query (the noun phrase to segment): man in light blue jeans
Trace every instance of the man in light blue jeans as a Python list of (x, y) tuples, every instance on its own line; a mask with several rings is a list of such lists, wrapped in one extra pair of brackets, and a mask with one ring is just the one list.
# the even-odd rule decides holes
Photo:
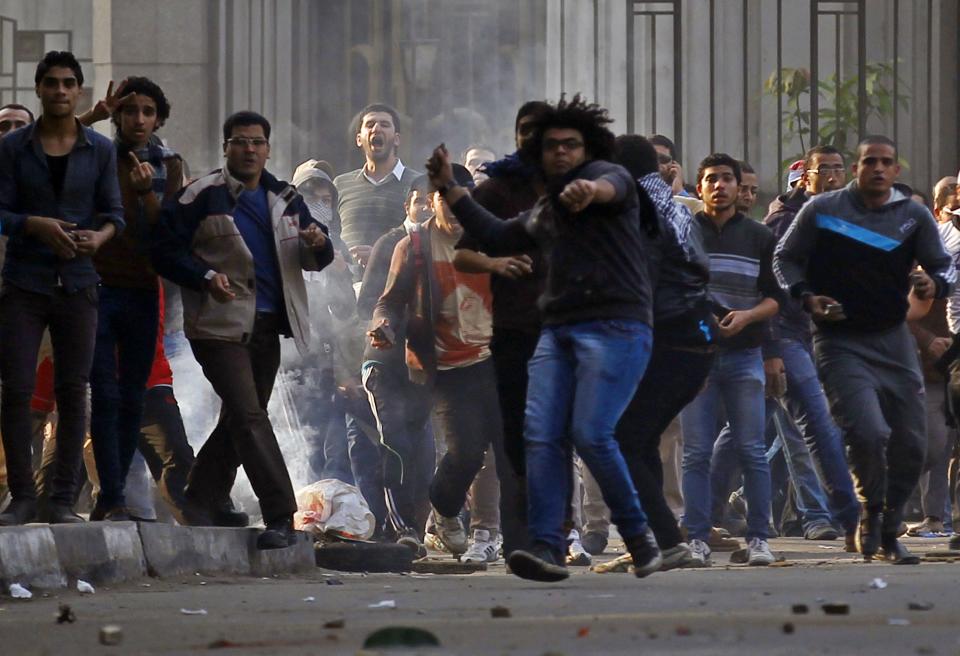
[(718, 153), (703, 159), (697, 173), (698, 191), (704, 202), (704, 210), (695, 216), (695, 225), (710, 261), (709, 302), (719, 322), (719, 349), (704, 389), (680, 414), (684, 440), (683, 473), (684, 519), (694, 563), (703, 566), (710, 565), (710, 549), (707, 542), (711, 528), (710, 462), (714, 444), (723, 423), (728, 422), (744, 474), (748, 511), (747, 523), (748, 561), (750, 565), (770, 565), (775, 560), (767, 542), (770, 515), (771, 483), (765, 452), (765, 393), (766, 375), (761, 345), (771, 352), (776, 342), (769, 320), (777, 314), (781, 293), (772, 272), (772, 257), (775, 240), (769, 229), (745, 217), (735, 206), (741, 180), (740, 164), (729, 155)]

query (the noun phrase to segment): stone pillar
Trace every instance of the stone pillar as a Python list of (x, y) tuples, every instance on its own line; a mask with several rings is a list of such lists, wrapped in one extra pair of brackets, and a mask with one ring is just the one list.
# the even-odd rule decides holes
[[(157, 134), (184, 157), (195, 177), (221, 165), (219, 123), (213, 115), (212, 107), (216, 102), (216, 71), (210, 60), (210, 6), (207, 0), (93, 0), (93, 59), (96, 72), (96, 87), (90, 91), (96, 99), (102, 97), (110, 80), (119, 81), (130, 75), (147, 76), (162, 88), (171, 105), (171, 117)], [(106, 134), (112, 133), (112, 127), (105, 122), (96, 128)]]

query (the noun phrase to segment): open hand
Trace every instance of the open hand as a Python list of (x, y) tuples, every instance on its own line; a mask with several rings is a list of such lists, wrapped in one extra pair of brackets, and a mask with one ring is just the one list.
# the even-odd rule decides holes
[(114, 92), (114, 80), (110, 81), (105, 95), (103, 99), (99, 100), (91, 110), (92, 118), (94, 122), (108, 119), (116, 111), (127, 101), (133, 98), (136, 93), (131, 93), (123, 96), (122, 93), (128, 81), (124, 79), (120, 83)]

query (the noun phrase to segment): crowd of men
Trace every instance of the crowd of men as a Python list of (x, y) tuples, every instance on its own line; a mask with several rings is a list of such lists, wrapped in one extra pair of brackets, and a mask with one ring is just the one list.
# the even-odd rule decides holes
[[(88, 521), (152, 520), (157, 516), (143, 478), (148, 469), (175, 521), (189, 525), (246, 526), (251, 518), (232, 504), (231, 491), (241, 465), (261, 506), (263, 550), (292, 545), (298, 503), (267, 408), (281, 364), (280, 337), (293, 338), (311, 395), (298, 411), (316, 429), (309, 456), (314, 475), (358, 485), (376, 520), (375, 540), (400, 542), (422, 558), (429, 547), (472, 562), (505, 559), (514, 575), (555, 582), (606, 549), (612, 521), (627, 551), (599, 571), (632, 570), (638, 578), (676, 567), (709, 566), (713, 551), (738, 549), (743, 535), (750, 566), (775, 562), (767, 539), (778, 533), (845, 542), (846, 550), (904, 565), (919, 562), (898, 539), (902, 534), (940, 535), (958, 512), (953, 454), (960, 376), (955, 262), (960, 251), (960, 209), (956, 177), (939, 181), (932, 206), (901, 182), (897, 145), (885, 136), (866, 136), (848, 158), (830, 145), (815, 146), (787, 171), (788, 185), (760, 222), (750, 216), (759, 196), (758, 176), (750, 165), (721, 152), (704, 157), (689, 184), (667, 136), (613, 135), (606, 110), (581, 98), (528, 102), (516, 113), (516, 151), (498, 160), (490, 147), (474, 144), (456, 162), (441, 144), (418, 173), (400, 161), (401, 118), (389, 104), (370, 104), (357, 115), (356, 140), (365, 164), (339, 176), (324, 159), (301, 163), (288, 184), (266, 170), (272, 126), (249, 110), (235, 113), (223, 123), (223, 167), (190, 181), (183, 161), (157, 134), (172, 113), (161, 87), (145, 77), (127, 78), (82, 116), (75, 115), (84, 84), (81, 67), (69, 52), (48, 52), (36, 69), (40, 116), (17, 104), (0, 108), (0, 232), (7, 238), (0, 306), (0, 427), (10, 499), (0, 525), (86, 522), (75, 510), (86, 480), (96, 489)], [(188, 346), (222, 403), (217, 426), (194, 454), (177, 407), (167, 354)], [(907, 509), (919, 485), (922, 521), (908, 529)], [(113, 142), (88, 127), (104, 119), (114, 123)], [(57, 429), (43, 433), (54, 406)]]

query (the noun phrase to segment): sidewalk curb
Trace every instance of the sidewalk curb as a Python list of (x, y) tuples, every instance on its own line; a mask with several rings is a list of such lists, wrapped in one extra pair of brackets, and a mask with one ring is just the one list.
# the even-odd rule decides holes
[(170, 577), (198, 573), (214, 575), (263, 576), (309, 571), (315, 568), (313, 544), (308, 535), (300, 533), (294, 546), (281, 550), (262, 551), (256, 550), (257, 529), (243, 528), (185, 527), (161, 523), (96, 522), (70, 525), (31, 525), (19, 527), (0, 527), (0, 594), (7, 594), (10, 584), (17, 582), (29, 588), (49, 589), (64, 588), (79, 578), (95, 584), (117, 583), (148, 577)]

